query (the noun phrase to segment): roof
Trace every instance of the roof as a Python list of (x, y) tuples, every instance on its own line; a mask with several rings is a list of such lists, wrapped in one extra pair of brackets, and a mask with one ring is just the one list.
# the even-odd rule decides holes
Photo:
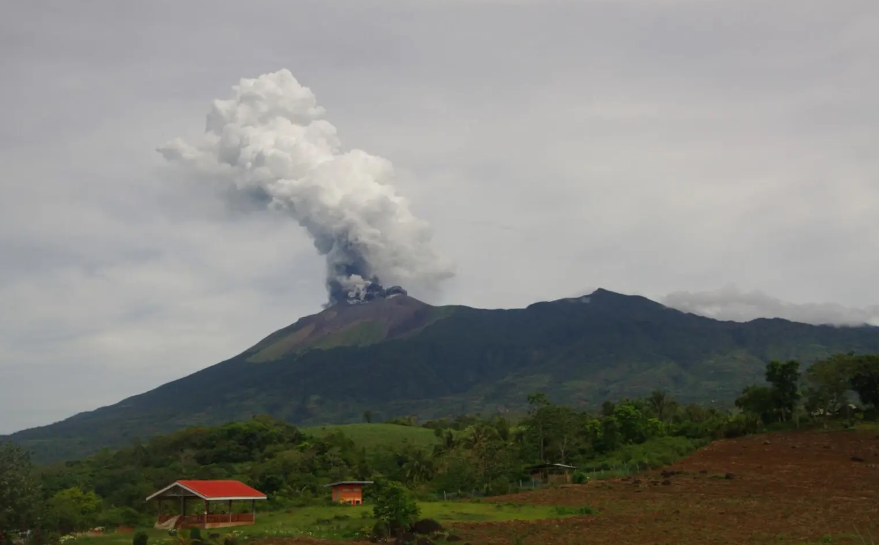
[(343, 485), (359, 485), (374, 484), (373, 481), (342, 481), (333, 483), (329, 484), (323, 486), (325, 487), (333, 487)]
[(556, 463), (546, 463), (548, 464), (543, 464), (527, 467), (526, 470), (547, 469), (557, 468), (564, 469), (578, 469), (574, 466)]
[(262, 500), (267, 499), (265, 494), (239, 481), (231, 480), (179, 480), (148, 497), (147, 501), (162, 495), (176, 487), (180, 488), (182, 492), (167, 495), (184, 496), (191, 495), (207, 500)]

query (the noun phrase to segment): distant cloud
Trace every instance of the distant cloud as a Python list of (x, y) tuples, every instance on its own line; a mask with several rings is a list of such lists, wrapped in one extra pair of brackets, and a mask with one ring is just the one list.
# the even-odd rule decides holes
[(852, 308), (834, 303), (814, 303), (796, 304), (783, 301), (759, 291), (744, 292), (732, 284), (716, 290), (696, 292), (680, 291), (669, 294), (662, 301), (665, 305), (683, 311), (722, 320), (747, 321), (759, 318), (781, 318), (793, 321), (814, 324), (853, 325), (870, 325), (879, 326), (879, 304), (862, 308)]

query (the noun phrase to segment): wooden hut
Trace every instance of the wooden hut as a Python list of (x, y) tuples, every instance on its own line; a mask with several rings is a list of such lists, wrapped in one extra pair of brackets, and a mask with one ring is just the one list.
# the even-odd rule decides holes
[[(155, 527), (162, 529), (187, 528), (191, 527), (208, 528), (218, 528), (254, 524), (256, 519), (256, 501), (267, 500), (266, 495), (241, 482), (232, 480), (179, 480), (148, 497), (147, 501), (157, 500), (158, 508), (158, 516)], [(211, 504), (225, 506), (224, 513), (211, 513)], [(245, 507), (245, 512), (234, 512), (234, 507), (242, 503), (249, 504), (249, 509)], [(167, 513), (169, 504), (178, 514)]]

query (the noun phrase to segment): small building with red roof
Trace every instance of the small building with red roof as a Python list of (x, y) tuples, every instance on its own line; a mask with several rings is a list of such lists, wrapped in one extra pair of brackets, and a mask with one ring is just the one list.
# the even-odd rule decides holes
[[(158, 516), (155, 527), (161, 529), (187, 528), (191, 527), (214, 528), (254, 524), (256, 519), (256, 501), (268, 499), (265, 494), (239, 481), (231, 480), (178, 480), (148, 497), (147, 501), (157, 500)], [(213, 504), (214, 512), (210, 512)]]

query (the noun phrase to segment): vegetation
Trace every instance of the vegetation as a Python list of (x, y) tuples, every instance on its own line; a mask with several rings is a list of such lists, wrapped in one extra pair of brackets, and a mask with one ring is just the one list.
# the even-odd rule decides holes
[[(826, 425), (833, 417), (848, 423), (877, 416), (879, 356), (844, 354), (827, 357), (802, 372), (798, 361), (770, 361), (765, 367), (766, 384), (746, 386), (736, 401), (737, 411), (680, 402), (666, 391), (656, 390), (646, 397), (604, 402), (596, 412), (555, 404), (543, 392), (527, 396), (528, 412), (516, 422), (500, 416), (469, 415), (429, 421), (419, 426), (415, 419), (397, 419), (395, 424), (364, 424), (319, 428), (305, 431), (267, 415), (214, 427), (192, 427), (113, 451), (107, 449), (80, 461), (34, 467), (24, 450), (8, 442), (0, 443), (0, 530), (4, 540), (22, 529), (40, 528), (43, 542), (52, 534), (68, 534), (99, 526), (139, 526), (149, 523), (152, 516), (143, 498), (177, 479), (239, 479), (269, 494), (268, 510), (326, 506), (330, 497), (323, 484), (343, 480), (373, 480), (377, 485), (365, 489), (370, 510), (333, 507), (341, 518), (355, 512), (385, 532), (408, 525), (420, 515), (431, 516), (431, 503), (418, 505), (415, 500), (502, 494), (536, 486), (526, 468), (542, 462), (575, 465), (574, 483), (666, 466), (716, 438), (746, 435), (774, 426)], [(376, 430), (378, 439), (349, 438), (363, 430)], [(351, 538), (366, 525), (340, 524)], [(592, 509), (571, 508), (557, 514), (591, 514)], [(850, 390), (856, 393), (861, 406), (853, 406), (847, 397)], [(201, 536), (192, 534), (189, 542), (201, 541)]]
[(431, 429), (412, 425), (400, 425), (388, 423), (373, 423), (371, 424), (349, 424), (302, 428), (303, 433), (323, 438), (335, 434), (341, 433), (354, 442), (355, 446), (371, 451), (378, 448), (387, 447), (401, 448), (407, 445), (419, 448), (431, 448), (440, 441)]
[(377, 522), (388, 532), (375, 532), (379, 534), (385, 533), (389, 536), (393, 532), (411, 525), (419, 517), (420, 509), (411, 494), (402, 484), (395, 482), (386, 482), (381, 485), (376, 495), (373, 511), (373, 515)]
[[(757, 320), (746, 323), (721, 322), (672, 310), (649, 300), (600, 290), (587, 297), (535, 304), (524, 309), (484, 310), (461, 307), (432, 308), (405, 296), (353, 307), (333, 307), (278, 332), (238, 356), (113, 406), (80, 415), (56, 424), (15, 434), (12, 439), (32, 450), (37, 461), (76, 459), (107, 446), (116, 448), (129, 445), (135, 436), (149, 437), (194, 425), (208, 426), (265, 413), (301, 426), (363, 421), (382, 422), (398, 416), (417, 415), (422, 422), (452, 414), (476, 413), (502, 405), (518, 416), (533, 408), (519, 392), (542, 390), (556, 403), (597, 411), (602, 400), (647, 396), (655, 387), (665, 388), (683, 403), (705, 402), (732, 403), (744, 386), (764, 380), (765, 362), (796, 360), (807, 364), (841, 351), (879, 352), (879, 328), (846, 328), (815, 326), (776, 320)], [(853, 381), (867, 403), (879, 397), (879, 383), (872, 383), (868, 372)], [(660, 422), (668, 419), (660, 397), (649, 410)], [(788, 420), (790, 400), (777, 410)], [(366, 329), (376, 336), (361, 336)], [(584, 398), (592, 405), (579, 405)]]
[(22, 448), (8, 442), (0, 443), (0, 545), (11, 541), (10, 532), (18, 531), (30, 528), (36, 525), (38, 520), (40, 498), (29, 455)]

